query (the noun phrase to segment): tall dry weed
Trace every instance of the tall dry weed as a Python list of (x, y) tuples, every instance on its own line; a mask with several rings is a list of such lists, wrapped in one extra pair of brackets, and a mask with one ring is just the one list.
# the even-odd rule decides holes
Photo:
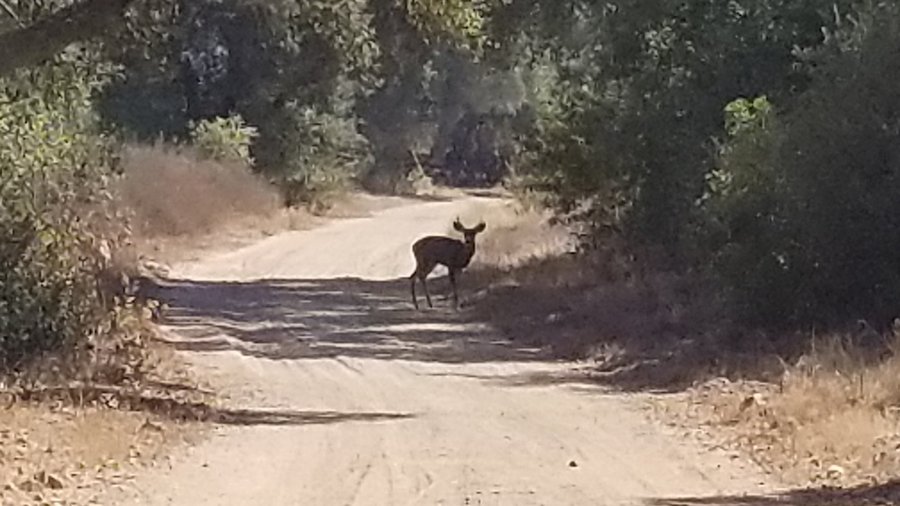
[(857, 339), (831, 335), (812, 339), (809, 351), (790, 363), (784, 363), (780, 380), (768, 383), (715, 380), (688, 392), (688, 400), (675, 399), (666, 406), (667, 416), (687, 426), (705, 425), (713, 429), (709, 433), (720, 443), (749, 454), (765, 468), (792, 485), (817, 485), (840, 486), (890, 482), (900, 473), (900, 415), (900, 356), (882, 346), (877, 354), (874, 347), (860, 345)]
[[(478, 252), (473, 261), (473, 268), (508, 270), (530, 262), (562, 255), (573, 248), (571, 234), (563, 226), (551, 224), (551, 214), (545, 211), (520, 206), (517, 202), (507, 202), (499, 206), (495, 202), (486, 201), (482, 204), (473, 206), (460, 217), (464, 224), (471, 226), (480, 221), (486, 222), (488, 226), (484, 234), (478, 237)], [(449, 224), (446, 233), (452, 236), (457, 234)]]
[(154, 146), (130, 146), (124, 150), (124, 176), (120, 184), (120, 192), (124, 204), (133, 211), (136, 231), (142, 237), (179, 236), (208, 233), (238, 216), (263, 215), (275, 212), (279, 206), (279, 198), (276, 190), (252, 173), (250, 168), (237, 162), (223, 162), (204, 159), (187, 149), (158, 145)]

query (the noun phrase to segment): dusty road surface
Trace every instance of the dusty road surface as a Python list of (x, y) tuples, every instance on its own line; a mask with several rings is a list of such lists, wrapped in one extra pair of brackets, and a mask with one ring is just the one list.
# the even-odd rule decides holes
[(477, 206), (501, 205), (498, 201), (470, 198), (456, 201), (422, 203), (386, 210), (368, 218), (339, 221), (316, 230), (278, 235), (244, 249), (177, 268), (164, 294), (171, 306), (169, 330), (178, 335), (177, 344), (195, 367), (228, 393), (233, 410), (207, 441), (135, 481), (134, 489), (114, 499), (116, 504), (193, 505), (652, 505), (701, 504), (672, 498), (701, 498), (760, 492), (760, 475), (729, 458), (665, 436), (643, 418), (640, 398), (606, 391), (577, 379), (572, 364), (553, 362), (536, 350), (518, 348), (462, 313), (439, 309), (418, 313), (411, 310), (405, 277), (413, 270), (409, 244), (420, 235), (444, 231), (456, 214), (477, 214)]

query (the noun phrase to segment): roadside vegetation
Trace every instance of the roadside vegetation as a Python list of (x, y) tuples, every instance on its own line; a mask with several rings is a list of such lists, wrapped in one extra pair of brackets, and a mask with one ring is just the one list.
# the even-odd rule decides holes
[[(592, 378), (618, 388), (669, 393), (693, 400), (683, 419), (716, 427), (773, 469), (801, 483), (885, 482), (900, 472), (891, 456), (897, 424), (895, 321), (900, 297), (900, 185), (900, 91), (900, 6), (876, 0), (614, 1), (354, 1), (0, 0), (0, 390), (14, 402), (60, 397), (48, 392), (106, 391), (103, 406), (160, 384), (192, 381), (176, 370), (162, 373), (152, 340), (155, 303), (137, 294), (134, 280), (148, 274), (142, 258), (235, 226), (270, 231), (305, 226), (342, 203), (341, 195), (356, 188), (391, 194), (434, 192), (434, 186), (504, 186), (520, 200), (507, 216), (484, 216), (490, 225), (473, 275), (481, 289), (474, 308), (517, 339), (552, 348), (560, 357), (596, 360)], [(11, 483), (18, 491), (34, 472)], [(61, 405), (81, 405), (68, 395)]]
[[(487, 274), (475, 309), (517, 339), (551, 348), (561, 357), (591, 359), (587, 374), (594, 381), (630, 391), (671, 394), (656, 413), (718, 436), (710, 443), (748, 452), (778, 477), (798, 486), (890, 484), (899, 471), (893, 457), (898, 419), (895, 401), (897, 289), (893, 237), (897, 236), (894, 151), (897, 96), (888, 82), (898, 41), (897, 6), (886, 2), (820, 2), (656, 3), (652, 8), (625, 1), (600, 10), (553, 10), (543, 5), (525, 11), (536, 33), (551, 34), (541, 42), (536, 74), (552, 93), (538, 95), (535, 130), (525, 138), (510, 186), (521, 196), (546, 203), (580, 240), (575, 254), (530, 260), (529, 249), (510, 248)], [(559, 36), (560, 20), (578, 28)]]
[[(145, 260), (230, 229), (265, 228), (272, 231), (305, 226), (340, 200), (341, 192), (363, 181), (371, 166), (372, 152), (354, 110), (384, 84), (374, 60), (380, 56), (373, 17), (363, 11), (367, 3), (287, 2), (266, 5), (250, 2), (6, 0), (0, 3), (0, 226), (0, 470), (0, 504), (87, 504), (106, 486), (124, 483), (135, 466), (149, 464), (183, 439), (195, 437), (195, 421), (222, 421), (228, 416), (155, 337), (158, 304), (140, 290), (160, 269)], [(478, 12), (460, 4), (461, 17), (426, 3), (403, 8), (384, 3), (380, 23), (404, 23), (406, 35), (463, 41), (479, 22)], [(285, 212), (285, 203), (301, 208)]]

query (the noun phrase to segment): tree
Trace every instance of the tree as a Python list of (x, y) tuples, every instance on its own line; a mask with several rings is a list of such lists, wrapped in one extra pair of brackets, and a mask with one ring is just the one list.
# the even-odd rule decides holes
[[(123, 25), (125, 11), (138, 0), (86, 0), (79, 3), (72, 3), (28, 25), (22, 23), (19, 27), (0, 33), (0, 76), (8, 75), (18, 69), (38, 64), (47, 60), (58, 54), (67, 46), (73, 43), (98, 38), (108, 37), (118, 28)], [(15, 11), (9, 8), (6, 15), (15, 15)]]

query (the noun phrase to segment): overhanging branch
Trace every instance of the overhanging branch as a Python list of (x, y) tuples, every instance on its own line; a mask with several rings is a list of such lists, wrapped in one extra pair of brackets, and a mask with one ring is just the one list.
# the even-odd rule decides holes
[(123, 15), (126, 8), (136, 0), (87, 0), (64, 8), (29, 26), (0, 34), (0, 76), (5, 76), (20, 68), (36, 65), (51, 58), (73, 43), (107, 35), (123, 25)]

